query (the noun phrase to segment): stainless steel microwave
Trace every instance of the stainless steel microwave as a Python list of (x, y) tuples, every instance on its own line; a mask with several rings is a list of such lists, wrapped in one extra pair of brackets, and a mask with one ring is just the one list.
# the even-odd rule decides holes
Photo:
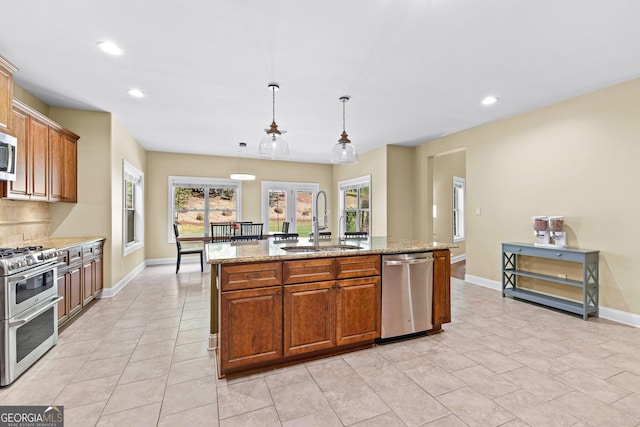
[(9, 181), (16, 181), (16, 169), (15, 171), (16, 163), (17, 140), (14, 136), (1, 132), (0, 133), (0, 180)]

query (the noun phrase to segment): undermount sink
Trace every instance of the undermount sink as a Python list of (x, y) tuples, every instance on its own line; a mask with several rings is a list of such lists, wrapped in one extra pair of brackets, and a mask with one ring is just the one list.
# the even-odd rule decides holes
[(324, 246), (287, 246), (280, 248), (288, 252), (306, 253), (321, 252), (338, 251), (353, 250), (362, 249), (362, 247), (355, 245), (339, 244), (340, 245)]

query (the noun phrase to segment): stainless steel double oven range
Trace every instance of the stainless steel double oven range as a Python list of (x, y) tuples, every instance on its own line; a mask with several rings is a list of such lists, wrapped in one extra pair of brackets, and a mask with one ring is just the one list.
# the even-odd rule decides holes
[(0, 249), (0, 386), (8, 385), (24, 372), (53, 346), (58, 340), (57, 316), (58, 302), (62, 297), (57, 296), (57, 251), (40, 247), (26, 247), (17, 249)]

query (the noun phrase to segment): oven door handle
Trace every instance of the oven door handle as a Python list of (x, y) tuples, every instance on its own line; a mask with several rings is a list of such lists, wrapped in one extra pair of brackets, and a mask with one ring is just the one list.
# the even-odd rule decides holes
[(48, 302), (42, 303), (40, 307), (33, 312), (24, 317), (14, 317), (13, 320), (9, 320), (9, 326), (12, 327), (22, 326), (35, 318), (50, 308), (55, 305), (65, 297), (62, 296), (55, 296)]

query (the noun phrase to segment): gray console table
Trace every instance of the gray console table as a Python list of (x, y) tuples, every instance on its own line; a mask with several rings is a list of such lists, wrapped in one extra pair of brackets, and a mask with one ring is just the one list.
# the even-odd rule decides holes
[[(599, 278), (599, 251), (594, 250), (567, 248), (557, 248), (539, 247), (532, 244), (522, 243), (502, 243), (502, 296), (508, 296), (541, 304), (566, 311), (582, 315), (585, 321), (589, 315), (598, 316)], [(582, 263), (582, 280), (574, 280), (546, 275), (518, 269), (517, 260), (518, 255)], [(582, 288), (582, 302), (554, 296), (528, 289), (520, 288), (516, 285), (518, 276), (532, 278), (555, 283)]]

